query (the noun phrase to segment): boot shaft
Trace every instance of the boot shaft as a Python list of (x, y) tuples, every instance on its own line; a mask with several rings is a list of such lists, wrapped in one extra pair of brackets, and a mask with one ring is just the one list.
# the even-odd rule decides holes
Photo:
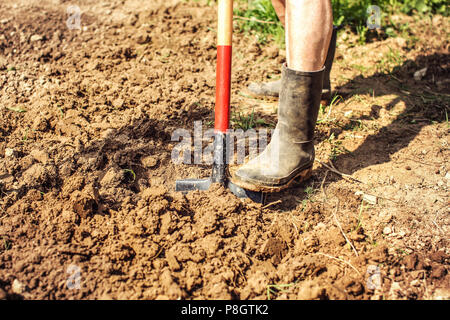
[(280, 95), (278, 114), (278, 120), (281, 131), (286, 133), (290, 137), (294, 137), (299, 140), (292, 142), (301, 143), (312, 142), (319, 109), (323, 84), (323, 78), (325, 71), (325, 67), (318, 71), (310, 72), (297, 71), (290, 69), (283, 65), (282, 78), (282, 83)]

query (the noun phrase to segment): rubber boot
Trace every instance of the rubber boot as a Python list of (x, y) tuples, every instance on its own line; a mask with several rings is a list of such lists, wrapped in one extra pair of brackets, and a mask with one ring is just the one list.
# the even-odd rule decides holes
[[(335, 55), (336, 47), (337, 31), (337, 27), (333, 25), (333, 30), (329, 48), (327, 55), (325, 64), (326, 70), (324, 74), (324, 80), (323, 87), (322, 91), (321, 104), (326, 105), (330, 104), (331, 98), (331, 88), (330, 75)], [(281, 87), (281, 79), (276, 81), (263, 83), (249, 83), (248, 89), (252, 95), (258, 96), (273, 97), (278, 97)]]
[(231, 182), (247, 190), (266, 192), (276, 192), (286, 188), (297, 178), (299, 182), (308, 179), (311, 175), (315, 156), (313, 139), (320, 103), (325, 66), (321, 71), (311, 72), (303, 72), (290, 69), (283, 65), (281, 82), (282, 81), (278, 111), (278, 122), (270, 142), (262, 153), (242, 166), (230, 169)]

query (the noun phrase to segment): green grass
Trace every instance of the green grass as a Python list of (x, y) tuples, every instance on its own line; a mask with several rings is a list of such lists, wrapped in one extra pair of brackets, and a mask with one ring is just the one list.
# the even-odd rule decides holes
[(237, 129), (241, 129), (245, 131), (259, 126), (263, 126), (268, 127), (273, 126), (269, 123), (268, 123), (263, 119), (256, 119), (255, 116), (254, 109), (253, 109), (251, 114), (247, 115), (242, 114), (244, 113), (238, 112), (233, 112), (231, 116), (230, 122), (231, 122), (233, 128)]
[(238, 25), (239, 31), (256, 36), (259, 42), (264, 43), (270, 40), (274, 40), (279, 45), (283, 47), (284, 45), (284, 28), (277, 15), (272, 5), (270, 0), (256, 0), (250, 1), (238, 0), (234, 12), (235, 17), (239, 17), (243, 19), (236, 19)]
[(267, 299), (270, 300), (271, 300), (271, 295), (275, 295), (281, 292), (288, 292), (291, 287), (296, 285), (296, 283), (291, 283), (289, 284), (268, 285), (267, 288)]
[(130, 173), (131, 174), (133, 178), (132, 177), (132, 181), (133, 183), (136, 179), (136, 175), (135, 172), (131, 169), (126, 169), (122, 170), (126, 173)]
[(12, 242), (6, 237), (2, 237), (2, 247), (3, 251), (7, 251), (7, 250), (11, 249), (12, 245)]
[[(334, 25), (348, 25), (352, 31), (358, 34), (358, 42), (362, 44), (366, 43), (372, 30), (368, 29), (367, 24), (369, 16), (368, 10), (369, 6), (375, 5), (380, 8), (381, 27), (385, 32), (387, 36), (404, 36), (408, 32), (409, 26), (399, 26), (391, 21), (390, 16), (394, 14), (402, 13), (412, 15), (429, 16), (435, 14), (441, 14), (445, 16), (449, 16), (450, 10), (446, 0), (332, 0)], [(272, 40), (276, 42), (279, 46), (284, 47), (284, 29), (275, 12), (270, 0), (238, 0), (235, 6), (234, 14), (240, 31), (249, 34), (256, 36), (258, 40), (262, 43)]]
[(27, 110), (21, 107), (17, 106), (18, 107), (6, 107), (8, 110), (20, 113), (23, 113), (27, 111)]

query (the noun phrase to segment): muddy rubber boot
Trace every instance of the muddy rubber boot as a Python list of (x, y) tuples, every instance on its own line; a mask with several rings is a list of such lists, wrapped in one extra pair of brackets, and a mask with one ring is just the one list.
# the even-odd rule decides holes
[[(324, 80), (322, 93), (321, 104), (326, 105), (330, 104), (331, 98), (331, 88), (330, 75), (335, 55), (336, 48), (337, 30), (338, 28), (334, 25), (329, 48), (327, 55), (325, 64), (326, 70), (324, 74)], [(257, 96), (272, 97), (278, 97), (281, 87), (281, 79), (276, 81), (271, 82), (259, 83), (250, 83), (248, 87), (249, 92), (253, 95)]]
[(281, 82), (282, 81), (278, 111), (278, 122), (270, 142), (262, 153), (247, 163), (239, 167), (230, 167), (231, 182), (247, 190), (267, 192), (276, 192), (286, 188), (297, 178), (299, 182), (307, 179), (311, 176), (312, 168), (315, 156), (313, 139), (320, 103), (325, 66), (321, 71), (311, 72), (303, 72), (292, 70), (283, 65)]

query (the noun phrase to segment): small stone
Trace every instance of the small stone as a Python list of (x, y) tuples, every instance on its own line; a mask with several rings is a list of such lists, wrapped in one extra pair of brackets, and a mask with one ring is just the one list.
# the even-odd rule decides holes
[(396, 39), (396, 43), (401, 47), (406, 47), (407, 43), (406, 39), (402, 38), (403, 37), (399, 37), (397, 38)]
[(450, 172), (447, 172), (445, 176), (445, 179), (450, 180)]
[(118, 109), (123, 107), (125, 102), (123, 99), (119, 98), (117, 99), (115, 99), (112, 103), (113, 107)]
[(422, 80), (423, 77), (425, 77), (427, 70), (427, 68), (422, 68), (424, 69), (421, 69), (415, 72), (413, 77), (414, 77), (415, 80), (418, 81)]
[(397, 238), (401, 239), (402, 238), (406, 235), (406, 232), (405, 231), (401, 231), (397, 233)]
[(377, 202), (377, 197), (372, 195), (366, 194), (363, 195), (363, 200), (369, 203), (370, 204), (375, 205)]
[(13, 283), (11, 288), (13, 292), (17, 294), (21, 294), (25, 291), (25, 287), (23, 283), (21, 283), (18, 279), (14, 279)]
[(150, 42), (151, 41), (151, 37), (144, 31), (145, 32), (141, 32), (136, 35), (136, 42), (139, 44), (146, 44)]
[(411, 171), (411, 167), (408, 165), (404, 167), (406, 168), (405, 169), (409, 171), (410, 169)]
[(14, 155), (14, 149), (9, 148), (5, 148), (5, 157), (13, 157)]
[(392, 231), (391, 227), (387, 226), (383, 229), (383, 234), (388, 235), (392, 233)]
[(158, 158), (155, 156), (146, 156), (148, 157), (144, 157), (141, 161), (145, 168), (151, 168), (155, 167), (158, 163)]
[(33, 34), (30, 38), (30, 41), (33, 42), (35, 42), (43, 40), (43, 36), (36, 34), (34, 36)]
[(348, 118), (352, 117), (353, 111), (351, 110), (347, 111), (344, 113), (344, 116)]

